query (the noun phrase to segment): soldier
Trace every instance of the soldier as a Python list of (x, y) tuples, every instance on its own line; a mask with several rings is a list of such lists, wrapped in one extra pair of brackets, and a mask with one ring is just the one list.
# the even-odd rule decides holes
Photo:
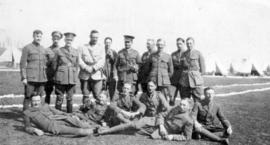
[[(31, 134), (35, 134), (40, 136), (44, 134), (44, 132), (48, 132), (54, 135), (68, 135), (87, 136), (93, 134), (93, 129), (90, 125), (85, 122), (81, 121), (75, 116), (68, 115), (68, 114), (57, 110), (51, 107), (47, 104), (41, 105), (41, 100), (39, 95), (34, 95), (32, 98), (32, 107), (24, 111), (24, 115), (25, 131)], [(32, 127), (31, 124), (32, 123), (37, 127)]]
[(140, 57), (138, 51), (133, 49), (132, 47), (133, 39), (136, 37), (128, 35), (124, 35), (125, 44), (125, 48), (123, 49), (118, 52), (118, 57), (116, 63), (116, 67), (118, 72), (118, 76), (119, 80), (117, 88), (118, 88), (118, 91), (121, 91), (122, 87), (125, 82), (128, 82), (132, 84), (132, 89), (134, 93), (137, 93), (137, 85), (138, 75), (137, 77), (138, 71), (138, 65), (140, 62)]
[(190, 38), (187, 38), (186, 43), (188, 49), (183, 54), (181, 58), (183, 61), (183, 69), (180, 80), (181, 90), (180, 89), (181, 97), (182, 98), (189, 98), (191, 97), (195, 100), (193, 101), (197, 101), (203, 93), (202, 87), (203, 85), (203, 79), (202, 74), (206, 73), (205, 72), (205, 65), (204, 58), (201, 53), (197, 50), (194, 49), (194, 40), (192, 37), (188, 37)]
[(165, 46), (165, 41), (161, 39), (158, 39), (157, 42), (157, 46), (158, 50), (157, 52), (152, 54), (150, 59), (149, 68), (150, 72), (149, 75), (149, 80), (151, 80), (157, 83), (157, 90), (161, 91), (165, 96), (168, 102), (169, 101), (170, 101), (170, 105), (172, 100), (170, 93), (169, 88), (171, 84), (170, 79), (173, 73), (173, 65), (172, 60), (170, 55), (164, 52), (163, 51), (163, 50)]
[(33, 42), (25, 46), (22, 51), (22, 54), (20, 62), (20, 67), (21, 79), (25, 87), (25, 97), (23, 103), (23, 110), (25, 110), (30, 107), (29, 106), (31, 102), (31, 98), (30, 97), (33, 92), (37, 92), (40, 96), (44, 96), (44, 86), (47, 81), (46, 71), (46, 67), (47, 59), (46, 54), (47, 54), (44, 48), (40, 43), (41, 42), (43, 33), (39, 30), (35, 30), (33, 33)]
[(158, 91), (156, 91), (157, 86), (155, 82), (153, 81), (149, 81), (147, 84), (147, 92), (144, 93), (138, 96), (137, 96), (140, 101), (146, 106), (146, 110), (144, 114), (144, 116), (150, 117), (154, 117), (158, 115), (159, 115), (159, 113), (169, 110), (170, 110), (171, 107), (170, 106), (166, 100), (166, 99), (162, 93)]
[(128, 83), (124, 83), (122, 90), (120, 93), (116, 93), (114, 97), (114, 101), (111, 103), (110, 108), (116, 113), (115, 116), (116, 116), (115, 121), (113, 124), (126, 123), (130, 122), (132, 120), (136, 120), (137, 118), (135, 117), (141, 115), (139, 114), (144, 114), (145, 110), (145, 105), (142, 103), (133, 95), (132, 90), (132, 84)]
[(45, 103), (50, 104), (50, 96), (54, 88), (54, 80), (55, 70), (53, 70), (53, 58), (55, 55), (57, 49), (59, 49), (59, 42), (62, 38), (62, 33), (58, 31), (53, 31), (51, 35), (52, 37), (53, 44), (48, 48), (47, 47), (47, 51), (49, 55), (47, 66), (47, 75), (48, 81), (45, 86), (45, 90), (46, 94), (45, 99)]
[(83, 94), (83, 98), (82, 102), (84, 103), (85, 98), (89, 98), (90, 91), (92, 91), (94, 98), (98, 100), (99, 94), (100, 94), (102, 90), (103, 82), (106, 78), (107, 77), (103, 74), (103, 70), (105, 63), (106, 58), (105, 49), (98, 43), (99, 33), (97, 30), (92, 30), (90, 33), (90, 42), (79, 49), (80, 55), (79, 60), (79, 64), (80, 68), (79, 77), (81, 84), (81, 89)]
[(138, 80), (139, 78), (138, 82), (139, 82), (141, 86), (142, 92), (147, 92), (147, 81), (148, 77), (147, 73), (149, 73), (146, 71), (150, 68), (147, 68), (149, 63), (150, 59), (149, 60), (151, 53), (152, 55), (155, 51), (155, 43), (154, 39), (148, 39), (147, 42), (147, 47), (148, 51), (144, 53), (143, 54), (141, 60), (142, 61), (140, 65), (138, 77), (139, 77)]
[[(199, 102), (196, 102), (194, 107), (193, 110), (195, 116), (200, 124), (206, 129), (218, 135), (220, 135), (224, 137), (229, 137), (232, 133), (232, 128), (230, 123), (223, 113), (222, 109), (219, 105), (214, 102), (215, 92), (213, 88), (209, 87), (208, 87), (204, 89), (204, 94), (205, 98), (201, 98), (203, 99)], [(222, 127), (221, 125), (222, 123)]]
[(167, 111), (169, 112), (168, 113), (163, 113), (168, 115), (166, 115), (160, 114), (159, 116), (150, 118), (146, 117), (144, 117), (137, 121), (133, 121), (129, 123), (123, 124), (107, 129), (99, 130), (98, 133), (99, 135), (103, 135), (117, 132), (130, 129), (136, 129), (144, 135), (146, 135), (154, 139), (176, 140), (179, 141), (190, 140), (191, 138), (193, 126), (194, 121), (189, 112), (189, 107), (188, 102), (187, 100), (183, 100), (179, 103), (181, 104)]
[(78, 54), (77, 50), (73, 47), (72, 48), (72, 43), (76, 34), (75, 34), (71, 32), (66, 32), (68, 33), (64, 33), (65, 39), (65, 46), (60, 48), (56, 51), (54, 60), (53, 65), (54, 70), (56, 70), (55, 79), (55, 83), (56, 83), (55, 87), (55, 91), (56, 95), (57, 95), (55, 108), (59, 110), (61, 110), (64, 97), (65, 92), (66, 93), (67, 107), (67, 111), (68, 113), (72, 113), (73, 104), (72, 101), (73, 95), (75, 92), (76, 79), (78, 68), (78, 60), (79, 62)]
[(115, 93), (116, 87), (116, 83), (118, 80), (117, 72), (116, 68), (115, 64), (116, 65), (117, 54), (115, 50), (111, 49), (112, 39), (113, 38), (107, 37), (106, 37), (104, 41), (105, 44), (106, 60), (104, 71), (105, 74), (107, 79), (106, 82), (106, 91), (108, 87), (110, 99), (113, 100), (113, 96)]
[(174, 104), (175, 100), (176, 96), (177, 98), (178, 91), (180, 96), (180, 79), (183, 68), (181, 61), (181, 57), (184, 51), (185, 40), (184, 39), (179, 37), (179, 39), (178, 37), (176, 41), (177, 47), (177, 51), (173, 52), (171, 55), (173, 63), (174, 68), (174, 72), (172, 77), (171, 78), (171, 82), (173, 86), (175, 86), (176, 90), (175, 88), (175, 92), (174, 94), (172, 103)]

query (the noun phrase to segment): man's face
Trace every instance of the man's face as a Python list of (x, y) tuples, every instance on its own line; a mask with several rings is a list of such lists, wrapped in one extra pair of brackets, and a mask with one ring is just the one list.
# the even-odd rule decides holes
[(132, 44), (132, 40), (126, 39), (125, 42), (125, 48), (127, 49), (131, 48)]
[(177, 47), (179, 51), (183, 50), (184, 49), (184, 45), (186, 45), (180, 40), (178, 40), (177, 43)]
[(65, 38), (65, 42), (67, 47), (71, 47), (72, 46), (73, 38)]
[(193, 49), (194, 45), (194, 41), (192, 39), (188, 39), (190, 40), (187, 40), (186, 44), (188, 49), (191, 50)]
[(105, 44), (105, 48), (111, 48), (112, 41), (110, 39), (106, 39), (104, 43)]
[(107, 96), (103, 93), (101, 93), (100, 96), (100, 104), (102, 104), (103, 105), (108, 103), (109, 101)]
[(157, 47), (159, 52), (162, 52), (165, 46), (165, 41), (161, 40), (162, 41), (157, 41)]
[(52, 36), (53, 45), (54, 44), (58, 45), (61, 38), (58, 36), (54, 35), (55, 36)]
[(205, 95), (205, 100), (211, 102), (215, 96), (215, 91), (212, 89), (210, 89), (206, 91), (204, 95)]
[(147, 43), (147, 47), (148, 51), (153, 51), (153, 50), (155, 46), (154, 47), (154, 42), (150, 40), (148, 40)]
[(124, 84), (123, 89), (124, 90), (122, 90), (124, 94), (128, 95), (131, 91), (131, 84), (126, 84), (128, 83)]
[(156, 85), (152, 82), (151, 81), (148, 83), (148, 87), (147, 85), (149, 93), (153, 93), (156, 89)]
[(32, 103), (32, 107), (37, 108), (40, 106), (41, 102), (40, 96), (33, 96), (32, 98), (31, 105)]
[(90, 35), (90, 42), (93, 44), (97, 44), (99, 36), (99, 33), (93, 33), (91, 34)]
[(40, 33), (34, 33), (33, 36), (34, 42), (38, 43), (39, 45), (41, 42), (42, 38), (42, 34)]
[(189, 103), (187, 99), (183, 99), (185, 100), (181, 100), (180, 105), (181, 111), (184, 113), (189, 111), (190, 107)]

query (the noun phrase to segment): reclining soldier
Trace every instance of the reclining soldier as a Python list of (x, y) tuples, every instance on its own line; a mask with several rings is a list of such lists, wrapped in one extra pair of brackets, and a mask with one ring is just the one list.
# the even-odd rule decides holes
[(97, 127), (104, 126), (102, 127), (110, 126), (110, 122), (112, 111), (109, 106), (110, 103), (108, 99), (109, 99), (106, 95), (105, 93), (101, 93), (98, 98), (99, 98), (98, 100), (94, 99), (86, 98), (84, 100), (84, 104), (80, 106), (79, 111), (80, 112), (75, 112), (75, 115), (79, 117), (80, 119), (88, 122), (92, 125)]
[[(77, 117), (55, 109), (55, 108), (51, 107), (47, 104), (41, 105), (41, 97), (38, 95), (33, 95), (31, 99), (31, 107), (23, 112), (24, 116), (25, 127), (25, 131), (31, 134), (42, 135), (46, 132), (55, 135), (68, 135), (83, 136), (87, 136), (93, 134), (93, 128), (87, 123), (82, 121)], [(32, 125), (33, 123), (35, 126), (34, 128)]]
[(194, 122), (192, 117), (190, 113), (189, 103), (188, 99), (183, 99), (185, 100), (181, 100), (181, 104), (171, 109), (165, 113), (160, 113), (157, 117), (153, 117), (154, 119), (152, 123), (151, 127), (149, 126), (150, 122), (146, 121), (145, 117), (139, 120), (133, 121), (129, 123), (123, 124), (113, 127), (109, 129), (99, 130), (98, 133), (99, 135), (103, 135), (131, 129), (137, 129), (137, 131), (142, 132), (146, 135), (154, 139), (176, 140), (180, 141), (192, 139), (191, 138), (193, 128), (193, 124)]

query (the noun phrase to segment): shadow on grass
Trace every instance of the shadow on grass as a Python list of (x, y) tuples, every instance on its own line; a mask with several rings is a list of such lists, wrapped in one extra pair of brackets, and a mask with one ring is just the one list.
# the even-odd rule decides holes
[(13, 109), (15, 108), (11, 109), (8, 109), (8, 110), (4, 112), (0, 112), (0, 119), (4, 119), (13, 120), (19, 122), (23, 122), (23, 115), (21, 110), (17, 109)]

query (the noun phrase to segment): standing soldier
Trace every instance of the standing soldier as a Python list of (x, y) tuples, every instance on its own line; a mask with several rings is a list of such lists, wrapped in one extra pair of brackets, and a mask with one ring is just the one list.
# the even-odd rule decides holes
[(121, 92), (121, 88), (123, 87), (123, 84), (127, 82), (132, 84), (132, 89), (133, 93), (137, 93), (138, 68), (138, 64), (140, 63), (140, 58), (139, 54), (137, 50), (130, 48), (132, 47), (133, 39), (136, 37), (128, 35), (124, 35), (125, 44), (125, 48), (124, 48), (118, 52), (118, 57), (116, 62), (116, 66), (118, 73), (119, 80), (118, 85), (117, 87), (119, 92)]
[(78, 54), (76, 49), (72, 47), (72, 43), (76, 34), (75, 34), (71, 32), (66, 32), (68, 33), (64, 33), (65, 39), (65, 46), (60, 48), (56, 51), (54, 60), (53, 65), (54, 70), (56, 70), (55, 79), (56, 86), (55, 87), (55, 91), (56, 95), (57, 95), (55, 108), (59, 110), (61, 110), (64, 97), (65, 92), (66, 93), (67, 107), (67, 111), (68, 113), (72, 113), (73, 104), (72, 101), (73, 95), (75, 91), (76, 80), (78, 68), (78, 60), (79, 62)]
[(186, 52), (184, 52), (181, 59), (183, 59), (183, 71), (180, 79), (181, 91), (180, 89), (181, 97), (182, 98), (188, 98), (192, 97), (196, 102), (203, 94), (203, 78), (201, 74), (204, 74), (205, 72), (205, 65), (204, 58), (201, 53), (197, 50), (194, 49), (194, 40), (192, 37), (188, 37), (186, 41), (187, 48), (188, 48)]
[(62, 33), (58, 31), (53, 31), (51, 35), (52, 37), (53, 44), (48, 48), (47, 47), (47, 52), (49, 55), (47, 67), (47, 75), (48, 81), (45, 86), (45, 90), (46, 94), (45, 99), (45, 103), (50, 104), (50, 96), (54, 88), (54, 80), (55, 70), (53, 70), (53, 58), (55, 55), (57, 49), (59, 49), (59, 42), (62, 37)]
[(111, 49), (112, 39), (113, 38), (107, 37), (104, 39), (105, 47), (106, 57), (106, 61), (105, 65), (104, 72), (107, 78), (106, 83), (106, 91), (108, 88), (109, 92), (109, 95), (111, 100), (113, 100), (113, 96), (115, 93), (116, 87), (116, 83), (118, 80), (117, 72), (116, 68), (115, 64), (116, 65), (117, 54), (115, 50)]
[(163, 51), (163, 50), (165, 46), (165, 41), (161, 39), (158, 39), (157, 42), (157, 48), (158, 48), (157, 52), (152, 54), (150, 59), (149, 70), (150, 68), (149, 80), (156, 82), (157, 86), (157, 90), (161, 91), (163, 93), (167, 100), (171, 102), (172, 99), (171, 96), (169, 89), (170, 85), (171, 85), (170, 78), (172, 76), (173, 72), (173, 65), (172, 60), (170, 55), (164, 52)]
[(97, 30), (92, 30), (90, 34), (90, 42), (82, 47), (81, 47), (79, 51), (80, 53), (79, 60), (79, 64), (80, 68), (79, 77), (81, 84), (81, 89), (83, 94), (83, 98), (82, 102), (84, 103), (84, 99), (89, 98), (89, 96), (91, 90), (95, 99), (99, 100), (99, 94), (101, 93), (102, 89), (103, 82), (106, 78), (107, 77), (103, 74), (103, 70), (105, 62), (105, 49), (98, 43), (99, 33)]
[(148, 39), (147, 42), (147, 47), (148, 51), (144, 53), (143, 54), (141, 59), (142, 61), (140, 65), (139, 73), (138, 76), (139, 78), (138, 82), (140, 83), (142, 91), (145, 92), (147, 92), (147, 83), (148, 81), (147, 80), (148, 76), (147, 72), (148, 74), (147, 70), (149, 70), (149, 68), (147, 68), (149, 63), (150, 59), (149, 60), (151, 53), (152, 55), (155, 51), (155, 40), (153, 39)]
[(25, 96), (23, 104), (23, 110), (24, 110), (28, 109), (31, 102), (31, 96), (35, 91), (38, 95), (43, 96), (44, 94), (44, 86), (47, 81), (46, 70), (46, 65), (47, 61), (46, 52), (44, 48), (40, 43), (41, 42), (43, 33), (39, 30), (35, 30), (33, 33), (33, 42), (25, 46), (22, 51), (22, 54), (20, 62), (20, 69), (22, 81), (25, 86)]
[(172, 85), (175, 86), (175, 91), (172, 102), (174, 104), (176, 98), (179, 91), (179, 96), (180, 94), (180, 79), (183, 68), (181, 61), (181, 57), (184, 51), (185, 41), (183, 38), (177, 38), (176, 42), (177, 46), (177, 51), (173, 52), (171, 55), (173, 63), (174, 68), (174, 72), (172, 77), (171, 80)]

